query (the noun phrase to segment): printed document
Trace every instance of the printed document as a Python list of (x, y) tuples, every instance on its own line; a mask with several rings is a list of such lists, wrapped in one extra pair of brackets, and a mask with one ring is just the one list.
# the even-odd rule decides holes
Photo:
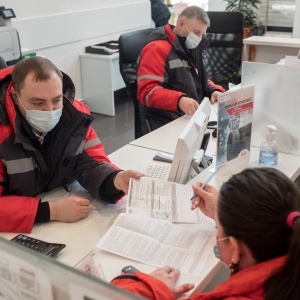
[(150, 217), (168, 220), (172, 222), (187, 223), (207, 223), (211, 224), (215, 222), (203, 214), (199, 209), (191, 210), (191, 202), (190, 200), (193, 195), (193, 191), (191, 186), (170, 182), (148, 177), (143, 177), (139, 180), (131, 179), (129, 185), (128, 199), (126, 209), (126, 213), (131, 214), (137, 214)]
[(169, 265), (179, 269), (183, 273), (198, 276), (211, 253), (216, 242), (215, 229), (213, 225), (210, 230), (192, 229), (171, 223), (170, 221), (145, 217), (138, 215), (121, 213), (114, 223), (98, 243), (96, 247), (103, 250), (131, 259), (147, 264), (158, 267)]
[(0, 249), (0, 299), (11, 300), (29, 299), (40, 300), (53, 300), (52, 286), (48, 273), (47, 275), (42, 267), (38, 267), (33, 264), (4, 251)]

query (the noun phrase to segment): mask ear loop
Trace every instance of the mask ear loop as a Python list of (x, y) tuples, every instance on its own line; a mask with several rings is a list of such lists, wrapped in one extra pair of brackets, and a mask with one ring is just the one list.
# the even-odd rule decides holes
[(18, 94), (16, 94), (16, 95), (18, 99), (18, 100), (21, 104), (25, 110), (25, 112), (28, 110), (24, 105), (20, 98)]

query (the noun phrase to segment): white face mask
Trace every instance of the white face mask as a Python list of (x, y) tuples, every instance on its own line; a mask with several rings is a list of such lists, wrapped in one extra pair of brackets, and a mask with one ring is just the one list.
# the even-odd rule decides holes
[(18, 97), (20, 102), (24, 108), (26, 112), (26, 120), (35, 131), (43, 133), (47, 133), (51, 131), (57, 124), (59, 121), (62, 114), (62, 107), (56, 110), (49, 111), (31, 110), (27, 110), (23, 104), (19, 97)]
[[(190, 32), (186, 39), (185, 44), (188, 49), (193, 49), (197, 47), (200, 43), (202, 39), (202, 37), (198, 37), (194, 32)], [(189, 30), (186, 24), (185, 24), (188, 30), (189, 32)]]

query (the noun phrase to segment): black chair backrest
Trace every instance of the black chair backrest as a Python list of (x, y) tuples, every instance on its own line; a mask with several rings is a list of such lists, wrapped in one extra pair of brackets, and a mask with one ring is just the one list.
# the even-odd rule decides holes
[(120, 72), (123, 79), (125, 83), (128, 93), (133, 101), (135, 114), (135, 138), (142, 136), (141, 127), (141, 121), (139, 111), (139, 104), (137, 98), (137, 60), (140, 53), (142, 49), (145, 45), (150, 34), (156, 28), (147, 28), (125, 33), (123, 33), (119, 38), (119, 60)]
[(2, 56), (0, 56), (0, 69), (6, 68), (7, 66), (6, 62)]
[(220, 84), (227, 88), (229, 82), (236, 84), (240, 83), (241, 78), (240, 76), (240, 72), (242, 61), (243, 37), (244, 21), (244, 15), (240, 12), (216, 11), (207, 11), (210, 21), (210, 27), (208, 27), (207, 32), (205, 36), (208, 40), (210, 44), (205, 54), (206, 68), (209, 78), (216, 83)]

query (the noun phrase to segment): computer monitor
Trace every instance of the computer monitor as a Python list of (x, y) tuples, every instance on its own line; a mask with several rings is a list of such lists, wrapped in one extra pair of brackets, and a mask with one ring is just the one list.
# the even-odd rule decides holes
[(178, 139), (172, 163), (168, 179), (168, 181), (184, 184), (190, 180), (191, 170), (199, 168), (199, 164), (204, 156), (204, 151), (200, 150), (201, 146), (205, 133), (207, 125), (211, 112), (211, 107), (209, 99), (205, 98), (189, 121), (180, 135)]

